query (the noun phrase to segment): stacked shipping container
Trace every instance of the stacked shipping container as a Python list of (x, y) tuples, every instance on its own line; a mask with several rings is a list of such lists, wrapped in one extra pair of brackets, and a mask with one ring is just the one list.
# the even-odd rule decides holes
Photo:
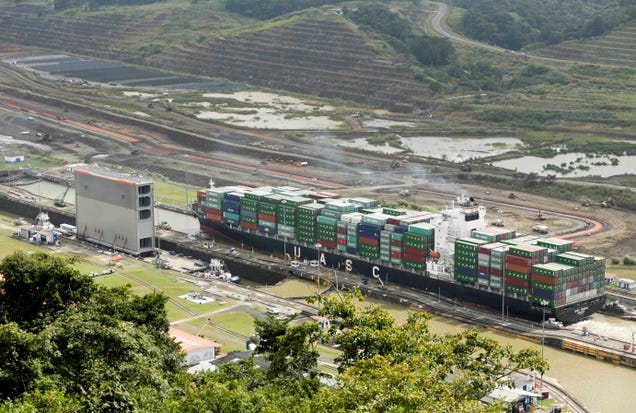
[(222, 187), (198, 192), (198, 212), (215, 221), (267, 234), (333, 249), (374, 260), (381, 260), (394, 265), (421, 271), (425, 271), (428, 252), (433, 249), (435, 233), (433, 226), (426, 223), (430, 215), (390, 208), (381, 208), (377, 200), (362, 198), (340, 199), (336, 194), (301, 191), (293, 187), (264, 187), (255, 189), (243, 187)]
[[(500, 228), (487, 229), (472, 232), (473, 237), (455, 240), (455, 279), (463, 283), (475, 284), (481, 288), (488, 288), (501, 291), (503, 285), (505, 292), (529, 297), (530, 301), (536, 305), (561, 306), (590, 298), (604, 292), (605, 259), (574, 252), (575, 242), (554, 238), (539, 239), (533, 236), (514, 238), (514, 231), (507, 231)], [(479, 240), (491, 242), (487, 244), (478, 244)]]

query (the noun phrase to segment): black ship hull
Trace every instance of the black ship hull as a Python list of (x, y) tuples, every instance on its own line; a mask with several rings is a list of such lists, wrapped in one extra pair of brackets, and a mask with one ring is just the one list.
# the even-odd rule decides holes
[[(422, 271), (408, 270), (379, 261), (372, 261), (342, 252), (329, 250), (316, 245), (308, 245), (252, 231), (246, 231), (204, 218), (200, 218), (201, 230), (211, 235), (234, 243), (246, 249), (252, 249), (299, 261), (318, 261), (319, 265), (325, 268), (331, 268), (373, 278), (380, 278), (382, 282), (395, 284), (434, 294), (440, 294), (445, 297), (498, 311), (502, 310), (502, 297), (500, 292), (466, 285), (454, 281), (450, 275), (446, 278), (440, 278)], [(594, 314), (605, 305), (605, 294), (600, 295), (581, 301), (557, 307), (545, 307), (537, 306), (521, 297), (510, 294), (504, 298), (504, 310), (507, 314), (535, 321), (540, 321), (545, 318), (554, 318), (566, 324), (574, 323)]]

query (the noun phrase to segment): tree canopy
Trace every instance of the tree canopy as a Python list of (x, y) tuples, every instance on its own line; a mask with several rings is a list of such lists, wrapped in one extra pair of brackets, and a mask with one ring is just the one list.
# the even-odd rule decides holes
[(460, 23), (460, 27), (469, 37), (513, 50), (518, 50), (534, 43), (554, 44), (569, 40), (602, 35), (615, 27), (636, 17), (636, 8), (632, 2), (623, 0), (606, 0), (593, 2), (577, 0), (539, 0), (527, 2), (508, 0), (452, 0), (453, 5), (467, 9)]
[(3, 279), (0, 283), (0, 306), (3, 322), (0, 327), (0, 396), (13, 400), (4, 404), (0, 410), (14, 411), (19, 406), (22, 411), (137, 411), (150, 401), (161, 400), (171, 388), (171, 376), (180, 371), (181, 359), (178, 345), (167, 335), (168, 325), (165, 308), (166, 298), (158, 293), (134, 297), (127, 288), (108, 289), (96, 286), (91, 279), (71, 267), (74, 260), (39, 252), (29, 255), (17, 252), (6, 257), (0, 264)]
[[(437, 335), (430, 332), (426, 313), (412, 313), (404, 324), (397, 324), (389, 313), (376, 305), (359, 310), (355, 302), (356, 292), (340, 294), (336, 297), (314, 297), (321, 302), (321, 314), (335, 321), (329, 330), (320, 330), (316, 323), (267, 317), (254, 323), (258, 341), (255, 354), (270, 361), (269, 369), (257, 368), (254, 359), (222, 366), (217, 371), (190, 375), (184, 372), (176, 343), (167, 336), (166, 297), (157, 293), (134, 297), (127, 288), (100, 288), (71, 267), (72, 261), (42, 253), (29, 255), (19, 252), (6, 257), (0, 265), (5, 280), (0, 282), (3, 322), (0, 326), (0, 412), (180, 412), (337, 412), (360, 411), (405, 412), (494, 412), (498, 408), (478, 403), (509, 372), (527, 368), (543, 373), (548, 365), (534, 350), (515, 351), (471, 330), (455, 334)], [(317, 345), (322, 344), (341, 349), (337, 358), (338, 374), (332, 377), (319, 370)], [(36, 297), (30, 317), (15, 317), (16, 308), (26, 307), (26, 297)], [(43, 300), (39, 294), (46, 285), (48, 295)], [(24, 298), (14, 289), (24, 287)]]

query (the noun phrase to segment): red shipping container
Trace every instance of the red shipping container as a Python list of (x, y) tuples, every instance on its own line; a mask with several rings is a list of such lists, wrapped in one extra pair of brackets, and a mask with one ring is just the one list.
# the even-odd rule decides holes
[(557, 278), (534, 273), (532, 274), (531, 275), (531, 280), (537, 282), (550, 285), (556, 285), (557, 283)]
[(223, 215), (219, 214), (206, 213), (206, 218), (210, 220), (218, 222), (222, 222), (222, 216)]
[(390, 254), (391, 257), (394, 258), (401, 259), (403, 258), (403, 254), (399, 252), (393, 251)]
[(505, 284), (522, 288), (527, 289), (529, 284), (527, 280), (523, 280), (515, 278), (507, 277), (505, 279)]
[(392, 217), (387, 219), (387, 223), (393, 225), (399, 225), (399, 219), (397, 218)]
[(258, 219), (271, 222), (276, 222), (276, 216), (262, 213), (258, 213)]
[(531, 268), (530, 266), (524, 266), (507, 263), (505, 265), (505, 269), (508, 270), (520, 273), (529, 274), (530, 274)]
[(536, 264), (536, 259), (533, 259), (522, 257), (507, 254), (505, 260), (506, 263), (509, 263), (517, 265), (530, 266)]
[(338, 228), (340, 227), (336, 228), (336, 231), (337, 233), (346, 234), (347, 232), (346, 228)]
[(204, 212), (209, 213), (211, 213), (215, 215), (222, 214), (222, 210), (214, 208), (209, 207), (201, 206), (201, 208)]
[(339, 245), (345, 245), (346, 247), (347, 243), (347, 240), (346, 239), (342, 240), (344, 239), (337, 239), (336, 242)]
[(493, 275), (501, 277), (503, 276), (503, 270), (496, 269), (492, 268), (489, 268), (490, 274)]
[(478, 272), (480, 272), (486, 274), (490, 274), (490, 268), (486, 266), (478, 266)]
[(319, 239), (315, 240), (324, 247), (331, 249), (335, 249), (336, 245), (335, 243), (330, 241)]
[(405, 253), (403, 253), (403, 259), (408, 261), (419, 262), (417, 263), (422, 263), (425, 261), (425, 257), (424, 257), (420, 255), (413, 255)]
[(377, 239), (359, 236), (358, 238), (358, 242), (362, 244), (373, 246), (379, 246), (379, 240)]
[(390, 245), (393, 246), (401, 246), (403, 245), (402, 241), (396, 240), (391, 240)]
[(404, 254), (406, 254), (418, 256), (425, 256), (428, 250), (418, 248), (408, 247), (404, 246), (403, 249)]
[(240, 226), (247, 229), (256, 230), (258, 226), (255, 224), (250, 222), (244, 221), (240, 221)]

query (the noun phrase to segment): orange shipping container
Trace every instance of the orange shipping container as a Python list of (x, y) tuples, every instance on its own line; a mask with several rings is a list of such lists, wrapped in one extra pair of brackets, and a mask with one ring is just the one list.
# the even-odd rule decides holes
[(532, 273), (534, 274), (531, 274), (531, 280), (537, 282), (550, 285), (556, 285), (557, 283), (557, 278), (539, 274)]
[(505, 269), (508, 270), (520, 273), (529, 274), (530, 274), (530, 271), (531, 267), (519, 265), (508, 263), (505, 264)]

